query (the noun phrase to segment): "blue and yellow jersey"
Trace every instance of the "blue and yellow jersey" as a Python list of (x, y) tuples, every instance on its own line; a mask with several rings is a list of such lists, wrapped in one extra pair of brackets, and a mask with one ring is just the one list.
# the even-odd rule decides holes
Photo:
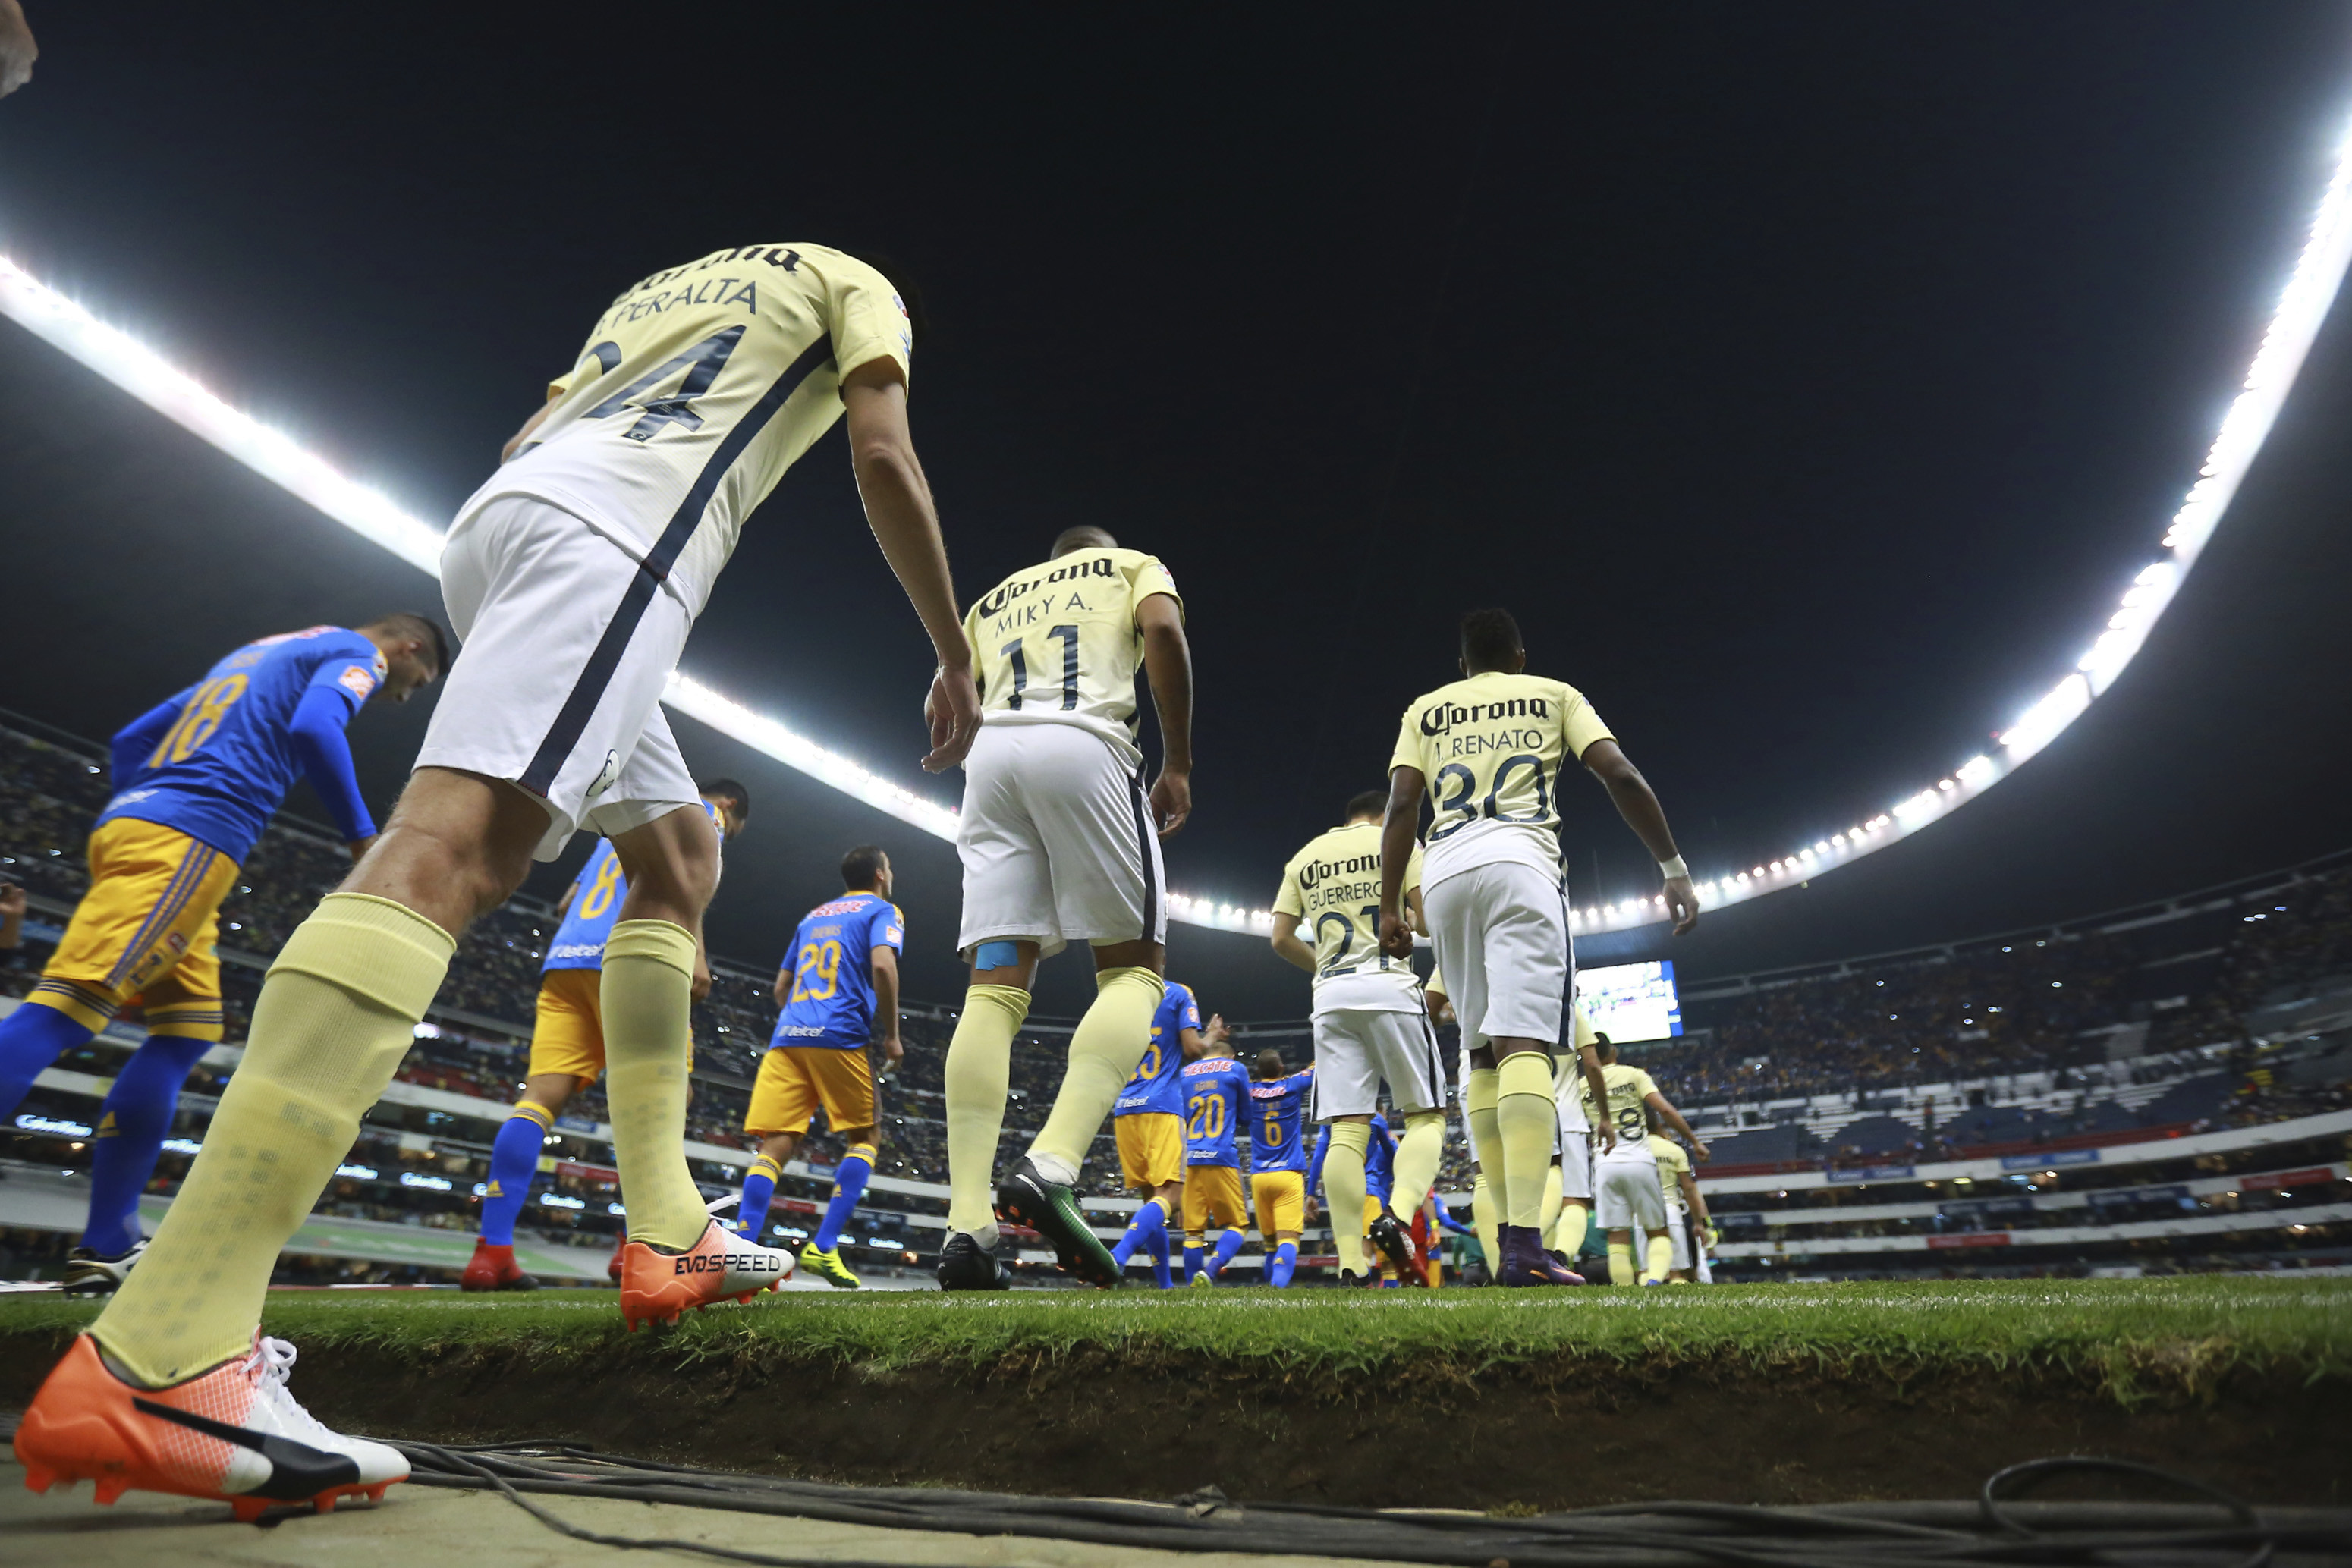
[(122, 817), (149, 821), (183, 832), (242, 862), (303, 768), (291, 735), (292, 720), (308, 694), (317, 689), (331, 693), (347, 723), (384, 678), (386, 661), (370, 639), (342, 627), (319, 626), (249, 643), (215, 664), (198, 684), (172, 699), (180, 711), (132, 778), (115, 779), (118, 791), (97, 820), (100, 824)]
[(1197, 1003), (1188, 987), (1171, 981), (1165, 984), (1163, 998), (1151, 1021), (1150, 1043), (1134, 1074), (1121, 1091), (1115, 1106), (1115, 1114), (1160, 1113), (1181, 1116), (1182, 1111), (1179, 1077), (1182, 1065), (1181, 1031), (1202, 1028)]
[(783, 968), (793, 976), (793, 988), (772, 1038), (771, 1048), (784, 1046), (862, 1050), (869, 1042), (876, 1002), (871, 979), (871, 955), (877, 946), (903, 952), (905, 922), (895, 905), (872, 892), (851, 892), (815, 908), (801, 922)]
[(601, 841), (578, 877), (578, 890), (548, 948), (543, 969), (601, 969), (604, 948), (618, 918), (627, 883), (611, 841)]
[(1246, 1068), (1231, 1056), (1213, 1056), (1185, 1064), (1180, 1075), (1185, 1127), (1187, 1166), (1239, 1166), (1236, 1136), (1242, 1125), (1251, 1087)]
[(1255, 1082), (1249, 1085), (1253, 1172), (1305, 1171), (1308, 1162), (1302, 1134), (1306, 1103), (1314, 1080), (1312, 1067), (1279, 1079)]

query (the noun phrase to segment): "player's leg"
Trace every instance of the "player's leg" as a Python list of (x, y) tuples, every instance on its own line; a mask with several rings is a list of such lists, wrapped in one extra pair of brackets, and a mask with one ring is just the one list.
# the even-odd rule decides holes
[(1370, 1141), (1370, 1117), (1378, 1106), (1380, 1056), (1370, 1032), (1380, 1025), (1381, 1015), (1343, 1009), (1321, 1013), (1312, 1019), (1315, 1071), (1311, 1115), (1328, 1129), (1328, 1143), (1323, 1153), (1322, 1186), (1331, 1224), (1337, 1262), (1343, 1283), (1351, 1283), (1368, 1275), (1369, 1266), (1354, 1220), (1367, 1196), (1366, 1161)]
[(801, 1141), (801, 1134), (788, 1131), (765, 1135), (747, 1169), (739, 1195), (736, 1217), (738, 1232), (756, 1241), (763, 1234), (776, 1184)]
[(534, 1289), (537, 1282), (514, 1261), (513, 1228), (526, 1207), (551, 1126), (578, 1089), (594, 1082), (604, 1071), (604, 1055), (598, 997), (600, 976), (595, 969), (560, 969), (544, 972), (535, 1003), (533, 1029), (523, 1092), (494, 1138), (477, 1246), (460, 1279), (462, 1290)]
[(1501, 1217), (1490, 1180), (1482, 1168), (1475, 1176), (1473, 1191), (1473, 1222), (1481, 1252), (1486, 1260), (1493, 1283), (1502, 1283)]
[(1550, 1236), (1564, 1205), (1561, 1189), (1561, 1166), (1556, 1162), (1549, 1167), (1538, 1219), (1538, 1228), (1547, 1239)]
[(1203, 1271), (1206, 1262), (1209, 1190), (1201, 1172), (1188, 1169), (1187, 1179), (1181, 1189), (1183, 1279), (1190, 1284), (1202, 1284), (1208, 1282)]
[(813, 1064), (830, 1127), (841, 1133), (849, 1146), (836, 1165), (835, 1182), (824, 1214), (801, 1257), (819, 1276), (836, 1288), (856, 1289), (862, 1283), (837, 1253), (840, 1237), (869, 1182), (877, 1157), (877, 1102), (869, 1058), (866, 1050), (807, 1050), (802, 1053), (822, 1059)]
[(1505, 1161), (1500, 1197), (1504, 1212), (1507, 1284), (1566, 1284), (1582, 1282), (1545, 1256), (1541, 1226), (1544, 1192), (1559, 1130), (1551, 1049), (1560, 1038), (1571, 978), (1566, 908), (1557, 883), (1530, 867), (1506, 863), (1485, 866), (1460, 878), (1475, 882), (1483, 907), (1486, 994), (1479, 1022), (1497, 1061), (1496, 1128)]
[(1610, 1281), (1612, 1285), (1630, 1286), (1638, 1282), (1633, 1228), (1629, 1227), (1612, 1228), (1608, 1232), (1608, 1252), (1610, 1267)]
[(1560, 1132), (1561, 1157), (1559, 1168), (1562, 1180), (1560, 1209), (1552, 1228), (1547, 1234), (1548, 1245), (1572, 1268), (1580, 1254), (1591, 1218), (1593, 1188), (1590, 1135), (1565, 1129)]
[(1246, 1218), (1241, 1199), (1239, 1170), (1232, 1166), (1202, 1166), (1192, 1172), (1187, 1182), (1188, 1194), (1196, 1181), (1204, 1188), (1203, 1217), (1207, 1224), (1217, 1228), (1217, 1241), (1204, 1267), (1204, 1277), (1213, 1281), (1220, 1280), (1225, 1268), (1238, 1253), (1244, 1240), (1243, 1227)]
[(1360, 1014), (1356, 1016), (1404, 1130), (1394, 1156), (1391, 1191), (1382, 1215), (1374, 1221), (1370, 1233), (1374, 1245), (1391, 1268), (1409, 1278), (1423, 1277), (1408, 1230), (1433, 1186), (1443, 1154), (1444, 1074), (1436, 1036), (1425, 1011)]

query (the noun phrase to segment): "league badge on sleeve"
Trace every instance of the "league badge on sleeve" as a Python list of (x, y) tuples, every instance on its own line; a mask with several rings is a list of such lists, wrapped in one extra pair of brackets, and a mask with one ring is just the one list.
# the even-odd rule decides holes
[(380, 672), (366, 669), (355, 664), (345, 668), (338, 677), (338, 684), (351, 692), (361, 702), (365, 702), (377, 686)]

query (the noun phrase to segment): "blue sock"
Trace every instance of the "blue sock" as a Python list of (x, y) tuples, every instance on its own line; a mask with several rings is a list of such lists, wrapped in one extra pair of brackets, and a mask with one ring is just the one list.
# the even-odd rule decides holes
[(551, 1115), (534, 1102), (520, 1102), (494, 1137), (487, 1190), (483, 1199), (480, 1239), (492, 1246), (511, 1246), (515, 1224), (535, 1179)]
[(104, 1099), (93, 1147), (89, 1217), (81, 1244), (105, 1257), (118, 1257), (135, 1245), (142, 1234), (137, 1200), (153, 1174), (163, 1141), (172, 1125), (179, 1091), (192, 1068), (214, 1041), (180, 1036), (151, 1036), (131, 1056)]
[(1277, 1289), (1290, 1286), (1297, 1264), (1297, 1248), (1296, 1241), (1285, 1240), (1279, 1243), (1268, 1266), (1268, 1283)]
[(1129, 1260), (1139, 1250), (1164, 1262), (1167, 1249), (1166, 1211), (1158, 1198), (1144, 1200), (1139, 1207), (1129, 1228), (1113, 1249), (1113, 1259), (1123, 1270)]
[(21, 1004), (0, 1023), (0, 1116), (13, 1116), (37, 1076), (68, 1051), (89, 1042), (94, 1032), (68, 1015), (52, 1007), (27, 1002)]
[(1150, 1258), (1155, 1286), (1161, 1289), (1170, 1289), (1174, 1282), (1171, 1271), (1171, 1239), (1164, 1220), (1147, 1243)]
[(1207, 1265), (1207, 1271), (1214, 1278), (1221, 1277), (1223, 1269), (1238, 1252), (1244, 1242), (1243, 1233), (1239, 1229), (1228, 1228), (1220, 1235), (1213, 1257)]
[(848, 1219), (867, 1186), (877, 1151), (870, 1144), (853, 1146), (836, 1167), (836, 1178), (828, 1207), (812, 1243), (817, 1251), (829, 1252), (835, 1248)]
[(1182, 1249), (1183, 1272), (1187, 1281), (1202, 1271), (1204, 1266), (1205, 1250), (1203, 1246), (1192, 1244), (1188, 1241)]
[(760, 1239), (772, 1201), (775, 1181), (781, 1174), (781, 1166), (764, 1153), (755, 1157), (747, 1170), (737, 1210), (737, 1223), (740, 1234), (752, 1240)]

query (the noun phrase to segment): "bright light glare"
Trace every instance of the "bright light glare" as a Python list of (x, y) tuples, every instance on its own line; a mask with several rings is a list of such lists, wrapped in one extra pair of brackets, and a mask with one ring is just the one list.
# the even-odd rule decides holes
[[(2075, 668), (1999, 737), (2000, 756), (1979, 755), (1859, 827), (1750, 872), (1696, 881), (1707, 906), (1740, 902), (1782, 887), (1801, 869), (1809, 876), (1873, 852), (1943, 817), (1991, 786), (2057, 737), (2113, 684), (2144, 643), (2218, 525), (2272, 428), (2352, 261), (2352, 134), (2347, 132), (2301, 253), (2251, 366), (2192, 486), (2160, 542), (2171, 555), (2141, 570)], [(140, 341), (104, 323), (0, 256), (0, 311), (335, 520), (425, 572), (436, 575), (442, 533), (301, 447), (293, 438), (234, 408)], [(670, 707), (940, 839), (953, 839), (957, 814), (681, 674), (673, 677), (663, 699)], [(1171, 892), (1169, 917), (1194, 925), (1264, 934), (1272, 928), (1269, 912)], [(1576, 910), (1575, 916), (1604, 930), (1655, 922), (1662, 902), (1648, 896)]]

